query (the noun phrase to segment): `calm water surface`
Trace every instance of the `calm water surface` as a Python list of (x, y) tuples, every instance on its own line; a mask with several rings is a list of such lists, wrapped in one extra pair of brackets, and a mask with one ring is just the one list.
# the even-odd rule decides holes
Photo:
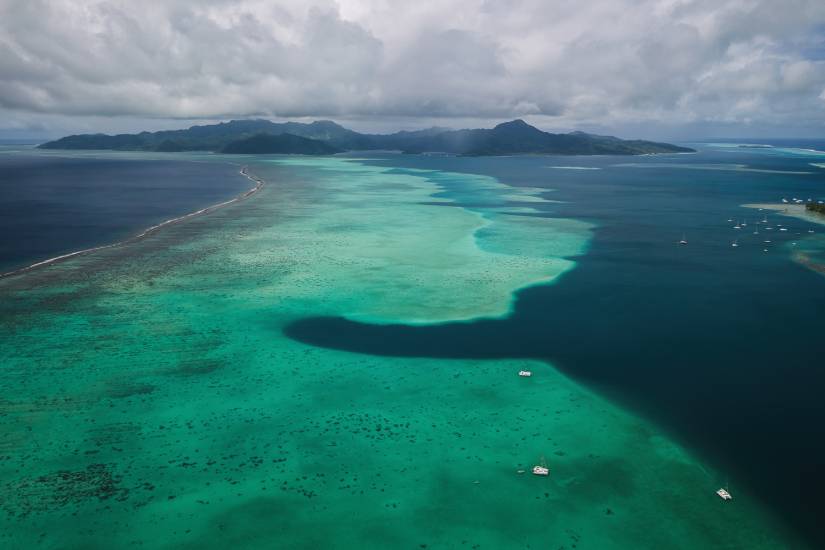
[[(195, 547), (312, 540), (358, 526), (354, 540), (389, 545), (431, 538), (453, 542), (480, 538), (482, 547), (538, 547), (556, 530), (570, 546), (613, 531), (637, 541), (622, 525), (666, 539), (674, 531), (658, 523), (671, 481), (691, 510), (668, 507), (668, 516), (694, 528), (679, 544), (707, 541), (704, 524), (727, 533), (725, 509), (706, 487), (694, 487), (691, 461), (675, 460), (657, 481), (647, 446), (653, 437), (636, 425), (644, 445), (616, 456), (606, 426), (628, 426), (600, 405), (576, 405), (589, 401), (549, 372), (538, 372), (531, 387), (512, 375), (525, 360), (549, 361), (568, 375), (654, 423), (728, 478), (733, 494), (754, 495), (817, 544), (824, 543), (818, 511), (825, 484), (825, 367), (817, 355), (825, 328), (825, 276), (793, 260), (799, 248), (815, 263), (823, 261), (825, 226), (779, 216), (740, 207), (794, 197), (825, 200), (825, 142), (777, 142), (774, 149), (741, 148), (735, 144), (698, 144), (699, 154), (652, 157), (545, 157), (467, 158), (370, 154), (366, 164), (391, 170), (368, 174), (327, 166), (289, 169), (263, 158), (249, 161), (270, 183), (255, 199), (176, 228), (132, 248), (105, 251), (112, 271), (103, 274), (94, 255), (6, 282), (10, 298), (0, 308), (4, 364), (0, 421), (10, 433), (0, 440), (0, 488), (6, 496), (8, 541), (28, 541), (61, 527), (79, 542), (98, 536), (76, 528), (78, 513), (95, 533), (112, 529), (147, 544), (187, 541)], [(505, 217), (529, 216), (583, 220), (594, 225), (592, 238), (573, 268), (553, 283), (520, 290), (510, 317), (431, 324), (370, 324), (344, 314), (390, 301), (388, 273), (401, 280), (395, 292), (409, 292), (415, 278), (392, 261), (361, 271), (352, 268), (394, 239), (415, 247), (415, 216), (455, 232), (467, 218), (443, 216), (446, 208), (489, 214), (500, 205), (477, 190), (478, 180), (460, 174), (485, 175), (515, 188), (538, 188), (549, 202), (532, 201), (529, 193), (512, 194)], [(233, 165), (114, 157), (91, 158), (0, 154), (0, 269), (116, 240), (154, 223), (225, 199), (250, 186)], [(544, 490), (513, 471), (552, 449), (553, 477)], [(415, 198), (403, 204), (379, 184), (391, 176), (400, 196)], [(421, 284), (437, 282), (440, 266), (424, 265)], [(72, 494), (58, 504), (37, 483)], [(442, 190), (431, 197), (420, 179), (427, 178)], [(661, 501), (652, 502), (648, 492), (662, 490)], [(734, 538), (748, 527), (730, 525)]]
[(28, 147), (2, 146), (0, 150), (0, 273), (70, 252), (111, 243), (131, 236), (151, 226), (225, 200), (252, 186), (248, 180), (238, 175), (236, 166), (211, 162), (192, 162), (179, 160), (141, 159), (139, 155), (124, 153), (119, 158), (107, 152), (105, 158), (70, 152), (65, 156), (52, 152), (40, 153)]
[[(508, 319), (423, 327), (373, 326), (336, 318), (307, 319), (290, 326), (287, 334), (313, 344), (384, 355), (477, 358), (525, 357), (547, 359), (566, 372), (656, 420), (729, 474), (732, 488), (745, 483), (788, 520), (825, 545), (820, 519), (820, 496), (825, 490), (825, 399), (825, 364), (816, 351), (825, 335), (825, 277), (790, 260), (796, 247), (804, 246), (823, 262), (825, 226), (767, 213), (769, 224), (757, 224), (765, 213), (739, 207), (744, 203), (778, 202), (784, 197), (825, 199), (825, 169), (814, 164), (825, 162), (825, 154), (795, 148), (825, 150), (825, 142), (783, 141), (775, 146), (795, 149), (756, 149), (699, 143), (700, 154), (642, 158), (588, 157), (461, 158), (393, 157), (386, 165), (493, 175), (509, 185), (553, 188), (547, 197), (564, 202), (547, 208), (547, 215), (585, 219), (598, 225), (588, 253), (576, 258), (578, 266), (555, 284), (520, 291), (514, 314)], [(444, 195), (461, 198), (461, 189), (450, 189)], [(748, 224), (741, 230), (732, 229), (737, 220)], [(676, 244), (685, 235), (688, 246)], [(779, 223), (790, 229), (779, 233)]]

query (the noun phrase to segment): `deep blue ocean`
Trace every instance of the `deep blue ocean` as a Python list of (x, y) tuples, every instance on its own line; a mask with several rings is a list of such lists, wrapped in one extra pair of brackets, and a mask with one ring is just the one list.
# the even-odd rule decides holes
[[(547, 188), (554, 203), (529, 203), (544, 216), (582, 219), (596, 225), (590, 247), (573, 268), (553, 284), (521, 290), (513, 315), (506, 319), (441, 324), (434, 326), (370, 325), (339, 318), (307, 318), (289, 327), (287, 335), (310, 344), (379, 355), (482, 358), (523, 357), (546, 359), (572, 377), (644, 415), (729, 475), (731, 488), (746, 485), (794, 525), (825, 547), (820, 500), (825, 491), (825, 365), (821, 355), (825, 332), (825, 275), (792, 259), (803, 248), (818, 266), (825, 264), (825, 226), (741, 207), (744, 203), (777, 203), (783, 199), (825, 199), (825, 141), (730, 140), (727, 144), (692, 143), (698, 154), (634, 157), (463, 157), (371, 154), (372, 163), (404, 169), (428, 169), (490, 175), (509, 185)], [(129, 158), (84, 158), (5, 153), (0, 156), (0, 271), (79, 249), (120, 240), (158, 222), (225, 200), (252, 186), (229, 164)], [(461, 204), (461, 188), (443, 190)], [(752, 231), (767, 213), (769, 221), (756, 236)], [(770, 143), (776, 147), (741, 147), (746, 144)], [(748, 223), (742, 230), (732, 229), (737, 221)]]
[(60, 255), (125, 239), (161, 222), (226, 200), (251, 187), (251, 182), (238, 174), (239, 167), (226, 163), (142, 159), (136, 154), (67, 156), (33, 151), (30, 147), (0, 146), (0, 273), (22, 267)]
[[(512, 186), (542, 187), (555, 190), (545, 196), (564, 203), (542, 205), (546, 216), (579, 218), (597, 225), (590, 248), (556, 284), (521, 290), (513, 316), (504, 320), (451, 323), (435, 326), (369, 325), (338, 318), (305, 319), (289, 328), (288, 335), (315, 345), (383, 355), (478, 358), (525, 357), (547, 359), (570, 376), (646, 416), (729, 475), (731, 487), (747, 485), (790, 522), (825, 547), (825, 532), (821, 525), (821, 497), (825, 492), (825, 365), (821, 354), (825, 335), (825, 276), (792, 260), (794, 251), (801, 246), (822, 266), (825, 262), (825, 226), (771, 213), (758, 236), (752, 232), (766, 213), (740, 207), (747, 203), (778, 203), (783, 198), (825, 200), (825, 163), (825, 154), (802, 149), (825, 151), (825, 141), (781, 141), (772, 149), (720, 144), (688, 144), (701, 150), (698, 154), (637, 157), (536, 157), (478, 158), (395, 156), (376, 162), (382, 165), (486, 174)], [(444, 193), (460, 200), (460, 188)], [(732, 229), (737, 221), (748, 223), (743, 229)]]

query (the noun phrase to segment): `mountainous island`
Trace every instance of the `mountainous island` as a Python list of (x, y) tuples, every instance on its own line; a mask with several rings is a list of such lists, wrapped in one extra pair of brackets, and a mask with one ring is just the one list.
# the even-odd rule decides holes
[(317, 139), (311, 139), (288, 133), (280, 134), (270, 134), (263, 133), (233, 141), (221, 148), (220, 152), (228, 154), (269, 154), (273, 153), (288, 154), (325, 155), (342, 152), (342, 150)]
[(39, 145), (43, 149), (94, 149), (167, 152), (190, 151), (210, 151), (231, 154), (291, 154), (324, 155), (353, 150), (394, 150), (410, 153), (438, 152), (451, 154), (475, 156), (533, 154), (590, 155), (628, 155), (693, 152), (693, 149), (670, 144), (640, 140), (625, 140), (615, 137), (576, 132), (557, 134), (545, 132), (519, 119), (500, 124), (491, 129), (473, 129), (455, 130), (436, 128), (414, 131), (402, 131), (391, 134), (362, 134), (327, 120), (308, 123), (287, 122), (277, 123), (262, 119), (232, 121), (218, 124), (193, 126), (188, 129), (115, 135), (97, 134), (73, 135)]

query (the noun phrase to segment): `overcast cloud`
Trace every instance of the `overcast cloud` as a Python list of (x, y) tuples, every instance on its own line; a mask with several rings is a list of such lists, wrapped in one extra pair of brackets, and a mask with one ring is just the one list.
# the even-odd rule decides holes
[(331, 118), (362, 129), (386, 130), (435, 124), (460, 127), (523, 117), (546, 129), (595, 128), (631, 131), (637, 135), (724, 131), (732, 134), (825, 135), (825, 3), (821, 0), (437, 0), (396, 1), (382, 0), (162, 0), (0, 0), (0, 134), (57, 134), (69, 131), (119, 131), (186, 126), (190, 121), (259, 116), (274, 118)]

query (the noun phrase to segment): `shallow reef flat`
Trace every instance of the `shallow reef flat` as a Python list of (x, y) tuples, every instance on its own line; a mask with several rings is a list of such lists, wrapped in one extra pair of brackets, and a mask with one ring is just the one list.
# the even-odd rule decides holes
[[(825, 240), (821, 233), (813, 235), (799, 235), (799, 240), (792, 243), (791, 259), (801, 265), (821, 275), (825, 275)], [(744, 204), (743, 207), (765, 211), (808, 222), (825, 226), (825, 215), (808, 210), (804, 204), (780, 203), (761, 203), (759, 204)]]
[[(539, 204), (538, 192), (514, 189), (482, 176), (382, 168), (361, 161), (336, 158), (257, 160), (249, 168), (268, 183), (254, 198), (172, 227), (126, 247), (105, 250), (0, 281), (0, 546), (11, 548), (686, 548), (774, 548), (798, 545), (746, 492), (733, 487), (735, 501), (725, 504), (712, 493), (725, 481), (647, 421), (568, 380), (547, 363), (521, 360), (457, 360), (380, 357), (312, 347), (285, 337), (283, 328), (305, 317), (332, 315), (371, 322), (424, 324), (508, 315), (517, 289), (551, 282), (576, 264), (569, 257), (586, 252), (591, 226), (575, 220), (533, 216), (524, 204)], [(548, 478), (532, 476), (528, 470), (544, 456), (551, 470)], [(534, 371), (532, 379), (518, 378), (520, 368)]]

